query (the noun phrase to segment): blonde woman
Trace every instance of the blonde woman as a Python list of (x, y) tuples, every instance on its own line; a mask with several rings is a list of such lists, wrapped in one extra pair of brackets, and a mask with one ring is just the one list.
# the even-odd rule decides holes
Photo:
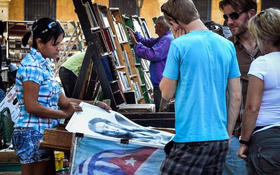
[(249, 21), (249, 29), (255, 38), (260, 49), (264, 55), (257, 58), (251, 65), (248, 73), (249, 77), (249, 81), (247, 99), (243, 120), (242, 129), (238, 154), (239, 158), (247, 159), (249, 174), (280, 174), (280, 93), (280, 16), (280, 10), (271, 8), (261, 12)]

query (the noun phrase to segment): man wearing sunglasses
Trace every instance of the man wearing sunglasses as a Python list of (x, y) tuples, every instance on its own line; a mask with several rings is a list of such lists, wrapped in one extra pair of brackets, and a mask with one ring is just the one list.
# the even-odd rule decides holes
[(240, 135), (241, 127), (241, 117), (244, 110), (246, 99), (247, 90), (248, 82), (248, 78), (247, 73), (248, 73), (251, 62), (261, 54), (258, 48), (255, 40), (253, 36), (249, 33), (248, 28), (248, 23), (249, 19), (255, 15), (257, 10), (257, 5), (255, 0), (221, 0), (219, 4), (220, 10), (224, 13), (223, 17), (232, 34), (232, 38), (229, 38), (234, 44), (236, 50), (239, 67), (241, 73), (242, 97), (242, 103), (239, 117), (236, 124), (232, 137), (231, 136), (230, 150), (227, 156), (226, 161), (224, 172), (224, 175), (229, 175), (236, 174), (240, 175), (247, 174), (247, 169), (244, 160), (237, 157), (237, 152), (239, 147), (239, 143), (238, 139)]

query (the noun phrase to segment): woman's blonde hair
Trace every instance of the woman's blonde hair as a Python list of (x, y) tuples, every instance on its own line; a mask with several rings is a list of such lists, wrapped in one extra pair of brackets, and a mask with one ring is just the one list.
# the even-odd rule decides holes
[(262, 11), (257, 15), (253, 17), (249, 20), (248, 28), (249, 30), (253, 35), (256, 39), (258, 43), (263, 45), (264, 44), (268, 42), (272, 42), (273, 46), (279, 47), (280, 45), (280, 10), (274, 8), (270, 8), (263, 11)]

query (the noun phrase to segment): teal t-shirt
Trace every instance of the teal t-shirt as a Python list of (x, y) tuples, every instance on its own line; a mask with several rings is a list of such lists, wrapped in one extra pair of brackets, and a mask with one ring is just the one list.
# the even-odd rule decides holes
[(78, 53), (77, 53), (67, 59), (62, 65), (64, 67), (69, 70), (71, 70), (78, 78), (80, 70), (82, 65), (85, 54), (85, 52), (80, 52)]
[(234, 45), (228, 40), (208, 30), (203, 31), (192, 31), (172, 41), (168, 55), (166, 65), (163, 76), (170, 79), (178, 80), (175, 99), (175, 124), (176, 134), (173, 140), (176, 142), (192, 142), (218, 140), (228, 139), (227, 128), (226, 92), (228, 79), (239, 77), (240, 73), (237, 61)]

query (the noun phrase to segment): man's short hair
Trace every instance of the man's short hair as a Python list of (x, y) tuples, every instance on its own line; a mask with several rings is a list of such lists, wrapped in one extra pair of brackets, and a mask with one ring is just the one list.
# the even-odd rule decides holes
[(169, 24), (166, 20), (164, 16), (161, 16), (157, 17), (156, 23), (158, 20), (162, 25), (167, 32), (170, 28), (170, 25)]
[(186, 24), (188, 24), (193, 21), (200, 18), (199, 14), (192, 0), (169, 0), (161, 6), (161, 10), (164, 14), (166, 18), (166, 19), (175, 20), (178, 24), (177, 20), (178, 20)]
[(227, 5), (231, 5), (234, 10), (239, 11), (250, 11), (248, 10), (253, 9), (257, 10), (257, 5), (256, 0), (221, 0), (219, 3), (219, 7), (223, 12), (224, 7)]

